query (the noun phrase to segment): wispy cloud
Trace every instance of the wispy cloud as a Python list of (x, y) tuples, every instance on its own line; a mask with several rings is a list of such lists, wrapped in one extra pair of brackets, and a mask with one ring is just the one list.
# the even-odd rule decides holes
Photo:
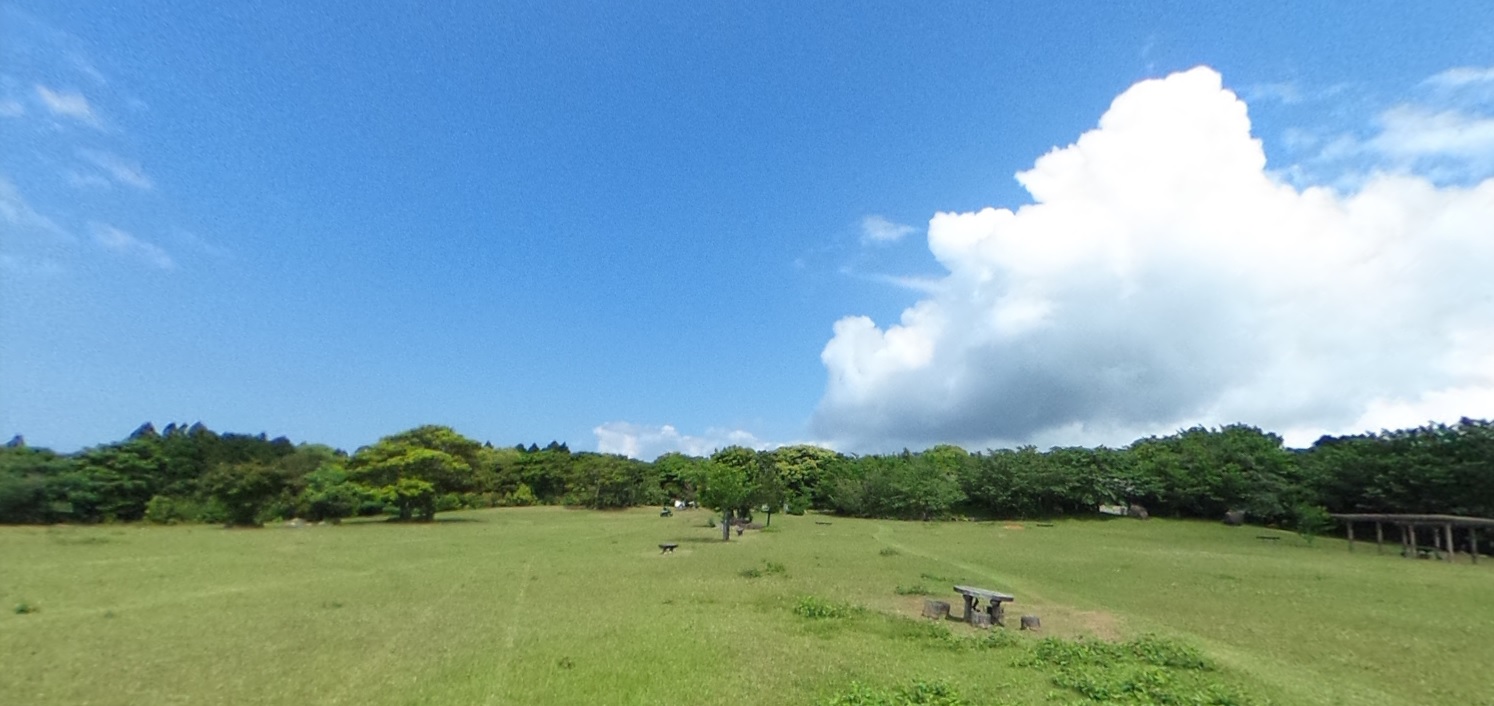
[(1372, 147), (1389, 155), (1406, 158), (1435, 157), (1448, 157), (1484, 161), (1494, 160), (1494, 117), (1468, 115), (1457, 110), (1434, 111), (1416, 106), (1399, 106), (1386, 112), (1382, 117), (1383, 131), (1370, 142)]
[(178, 229), (173, 234), (177, 243), (189, 249), (215, 257), (227, 257), (232, 253), (229, 249), (189, 231)]
[(1346, 193), (1359, 190), (1377, 173), (1414, 173), (1440, 184), (1470, 185), (1494, 175), (1494, 68), (1460, 67), (1437, 73), (1412, 86), (1395, 105), (1363, 103), (1350, 110), (1340, 105), (1342, 113), (1373, 117), (1366, 123), (1361, 117), (1334, 130), (1287, 130), (1282, 144), (1302, 156), (1281, 174), (1297, 186), (1330, 185)]
[(943, 277), (931, 277), (911, 275), (896, 275), (881, 273), (866, 273), (858, 271), (849, 265), (839, 268), (840, 274), (850, 277), (867, 281), (890, 285), (923, 294), (932, 294), (939, 291), (943, 281)]
[(9, 225), (14, 232), (37, 232), (67, 241), (74, 239), (68, 232), (51, 219), (33, 209), (10, 180), (0, 175), (0, 221)]
[(103, 123), (85, 96), (77, 91), (68, 88), (54, 90), (38, 83), (36, 87), (36, 96), (46, 110), (54, 115), (75, 120), (91, 127), (98, 128), (103, 127)]
[(11, 118), (25, 116), (25, 105), (19, 101), (12, 98), (0, 100), (0, 117)]
[(1240, 87), (1236, 92), (1244, 99), (1252, 103), (1256, 103), (1273, 101), (1288, 105), (1301, 103), (1304, 99), (1303, 91), (1296, 82), (1290, 81), (1252, 84)]
[(80, 157), (102, 170), (116, 182), (120, 184), (142, 190), (151, 190), (154, 186), (153, 180), (145, 174), (138, 163), (131, 162), (112, 153), (94, 150), (80, 149), (78, 153)]
[(895, 242), (916, 231), (915, 227), (894, 222), (880, 215), (869, 215), (861, 220), (862, 243), (888, 243)]
[(1494, 83), (1494, 67), (1457, 67), (1436, 74), (1426, 79), (1423, 83), (1427, 85), (1448, 88), (1454, 88), (1477, 84), (1487, 84)]
[(69, 185), (81, 189), (107, 189), (112, 188), (113, 182), (107, 178), (92, 172), (81, 172), (74, 170), (68, 170), (63, 173)]
[(107, 250), (137, 258), (158, 269), (168, 270), (176, 268), (176, 263), (165, 250), (156, 245), (140, 239), (121, 229), (107, 224), (91, 223), (90, 225), (95, 242)]

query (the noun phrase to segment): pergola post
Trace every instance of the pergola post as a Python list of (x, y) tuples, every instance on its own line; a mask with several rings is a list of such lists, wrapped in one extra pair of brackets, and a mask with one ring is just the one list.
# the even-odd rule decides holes
[[(1331, 518), (1343, 523), (1349, 552), (1357, 551), (1356, 544), (1368, 537), (1356, 535), (1355, 523), (1374, 523), (1376, 554), (1384, 554), (1387, 524), (1399, 529), (1402, 556), (1409, 558), (1429, 558), (1434, 551), (1438, 559), (1456, 563), (1459, 552), (1468, 552), (1470, 563), (1478, 563), (1479, 532), (1494, 527), (1494, 518), (1435, 514), (1359, 513), (1330, 513)], [(1467, 530), (1466, 544), (1459, 547), (1457, 531), (1460, 527)], [(1421, 534), (1423, 527), (1430, 531), (1428, 535)]]

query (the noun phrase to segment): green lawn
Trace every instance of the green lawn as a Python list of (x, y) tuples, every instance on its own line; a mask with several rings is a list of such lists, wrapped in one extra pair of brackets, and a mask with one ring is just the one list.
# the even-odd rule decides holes
[[(915, 620), (923, 598), (894, 591), (922, 585), (947, 600), (953, 580), (1008, 591), (1019, 599), (1008, 613), (1040, 615), (1045, 635), (1123, 640), (1148, 632), (1196, 646), (1218, 666), (1206, 679), (1275, 704), (1494, 704), (1494, 561), (1476, 566), (1375, 556), (1372, 544), (1353, 554), (1331, 539), (1310, 548), (1292, 534), (1273, 544), (1255, 539), (1266, 530), (1164, 520), (1062, 521), (1051, 527), (997, 523), (909, 523), (775, 516), (772, 529), (722, 544), (701, 510), (661, 519), (654, 510), (607, 513), (536, 508), (454, 513), (429, 526), (358, 521), (338, 526), (230, 531), (209, 527), (0, 528), (0, 704), (815, 704), (859, 682), (880, 687), (937, 679), (957, 688), (970, 703), (1083, 703), (1077, 693), (1054, 685), (1052, 670), (1022, 665), (1033, 639), (999, 649), (959, 649), (939, 643)], [(851, 603), (869, 610), (849, 619), (809, 620), (794, 613), (803, 595)], [(749, 579), (740, 573), (778, 563), (787, 571)], [(661, 557), (660, 541), (679, 541), (678, 552)], [(970, 632), (949, 622), (957, 638)]]

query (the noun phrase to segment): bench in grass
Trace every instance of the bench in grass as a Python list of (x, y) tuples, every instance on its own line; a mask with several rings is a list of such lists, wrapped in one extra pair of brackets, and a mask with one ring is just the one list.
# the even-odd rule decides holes
[[(964, 597), (964, 621), (972, 625), (986, 627), (993, 625), (1004, 627), (1004, 614), (1003, 603), (1015, 601), (1013, 596), (991, 590), (967, 586), (954, 586), (954, 590)], [(979, 608), (981, 599), (988, 602), (984, 609)]]

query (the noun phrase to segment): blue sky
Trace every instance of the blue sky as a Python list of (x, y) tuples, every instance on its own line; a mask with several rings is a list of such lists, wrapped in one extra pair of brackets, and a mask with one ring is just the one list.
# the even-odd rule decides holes
[[(415, 424), (442, 423), (496, 444), (554, 440), (648, 457), (667, 449), (814, 441), (857, 452), (938, 443), (1114, 443), (1192, 423), (1252, 422), (1310, 442), (1314, 434), (1494, 412), (1492, 287), (1468, 268), (1494, 262), (1485, 214), (1494, 212), (1494, 7), (1485, 2), (1363, 2), (1344, 12), (1305, 11), (1300, 4), (1090, 3), (751, 3), (288, 3), (0, 4), (0, 433), (65, 450), (119, 438), (144, 420), (196, 422), (353, 448)], [(1220, 204), (1210, 217), (1162, 203), (1146, 214), (1100, 219), (1125, 231), (1077, 238), (1074, 217), (1148, 200), (1071, 186), (1193, 183), (1154, 164), (1224, 175), (1196, 203)], [(1088, 132), (1100, 136), (1054, 174), (1048, 207), (1008, 234), (973, 214), (1043, 201), (1014, 176)], [(1312, 274), (1284, 281), (1277, 266), (1211, 270), (1250, 259), (1231, 248), (1266, 232), (1307, 234), (1261, 241), (1257, 249)], [(1193, 110), (1219, 129), (1169, 140), (1139, 128)], [(1241, 204), (1282, 213), (1248, 232), (1232, 227)], [(1358, 247), (1422, 266), (1366, 270)], [(1143, 273), (1096, 292), (1086, 268)], [(1373, 317), (1335, 313), (1366, 302), (1364, 292), (1392, 292)], [(1230, 169), (1180, 159), (1225, 144)], [(1244, 341), (1264, 347), (1247, 362), (1222, 364)], [(1442, 312), (1415, 326), (1396, 326), (1401, 310)], [(929, 232), (935, 213), (972, 214), (941, 232)], [(1235, 97), (1249, 109), (1247, 130), (1226, 120)], [(1267, 164), (1251, 167), (1249, 137), (1260, 140)], [(1104, 251), (1114, 258), (1098, 264), (1068, 255)]]

